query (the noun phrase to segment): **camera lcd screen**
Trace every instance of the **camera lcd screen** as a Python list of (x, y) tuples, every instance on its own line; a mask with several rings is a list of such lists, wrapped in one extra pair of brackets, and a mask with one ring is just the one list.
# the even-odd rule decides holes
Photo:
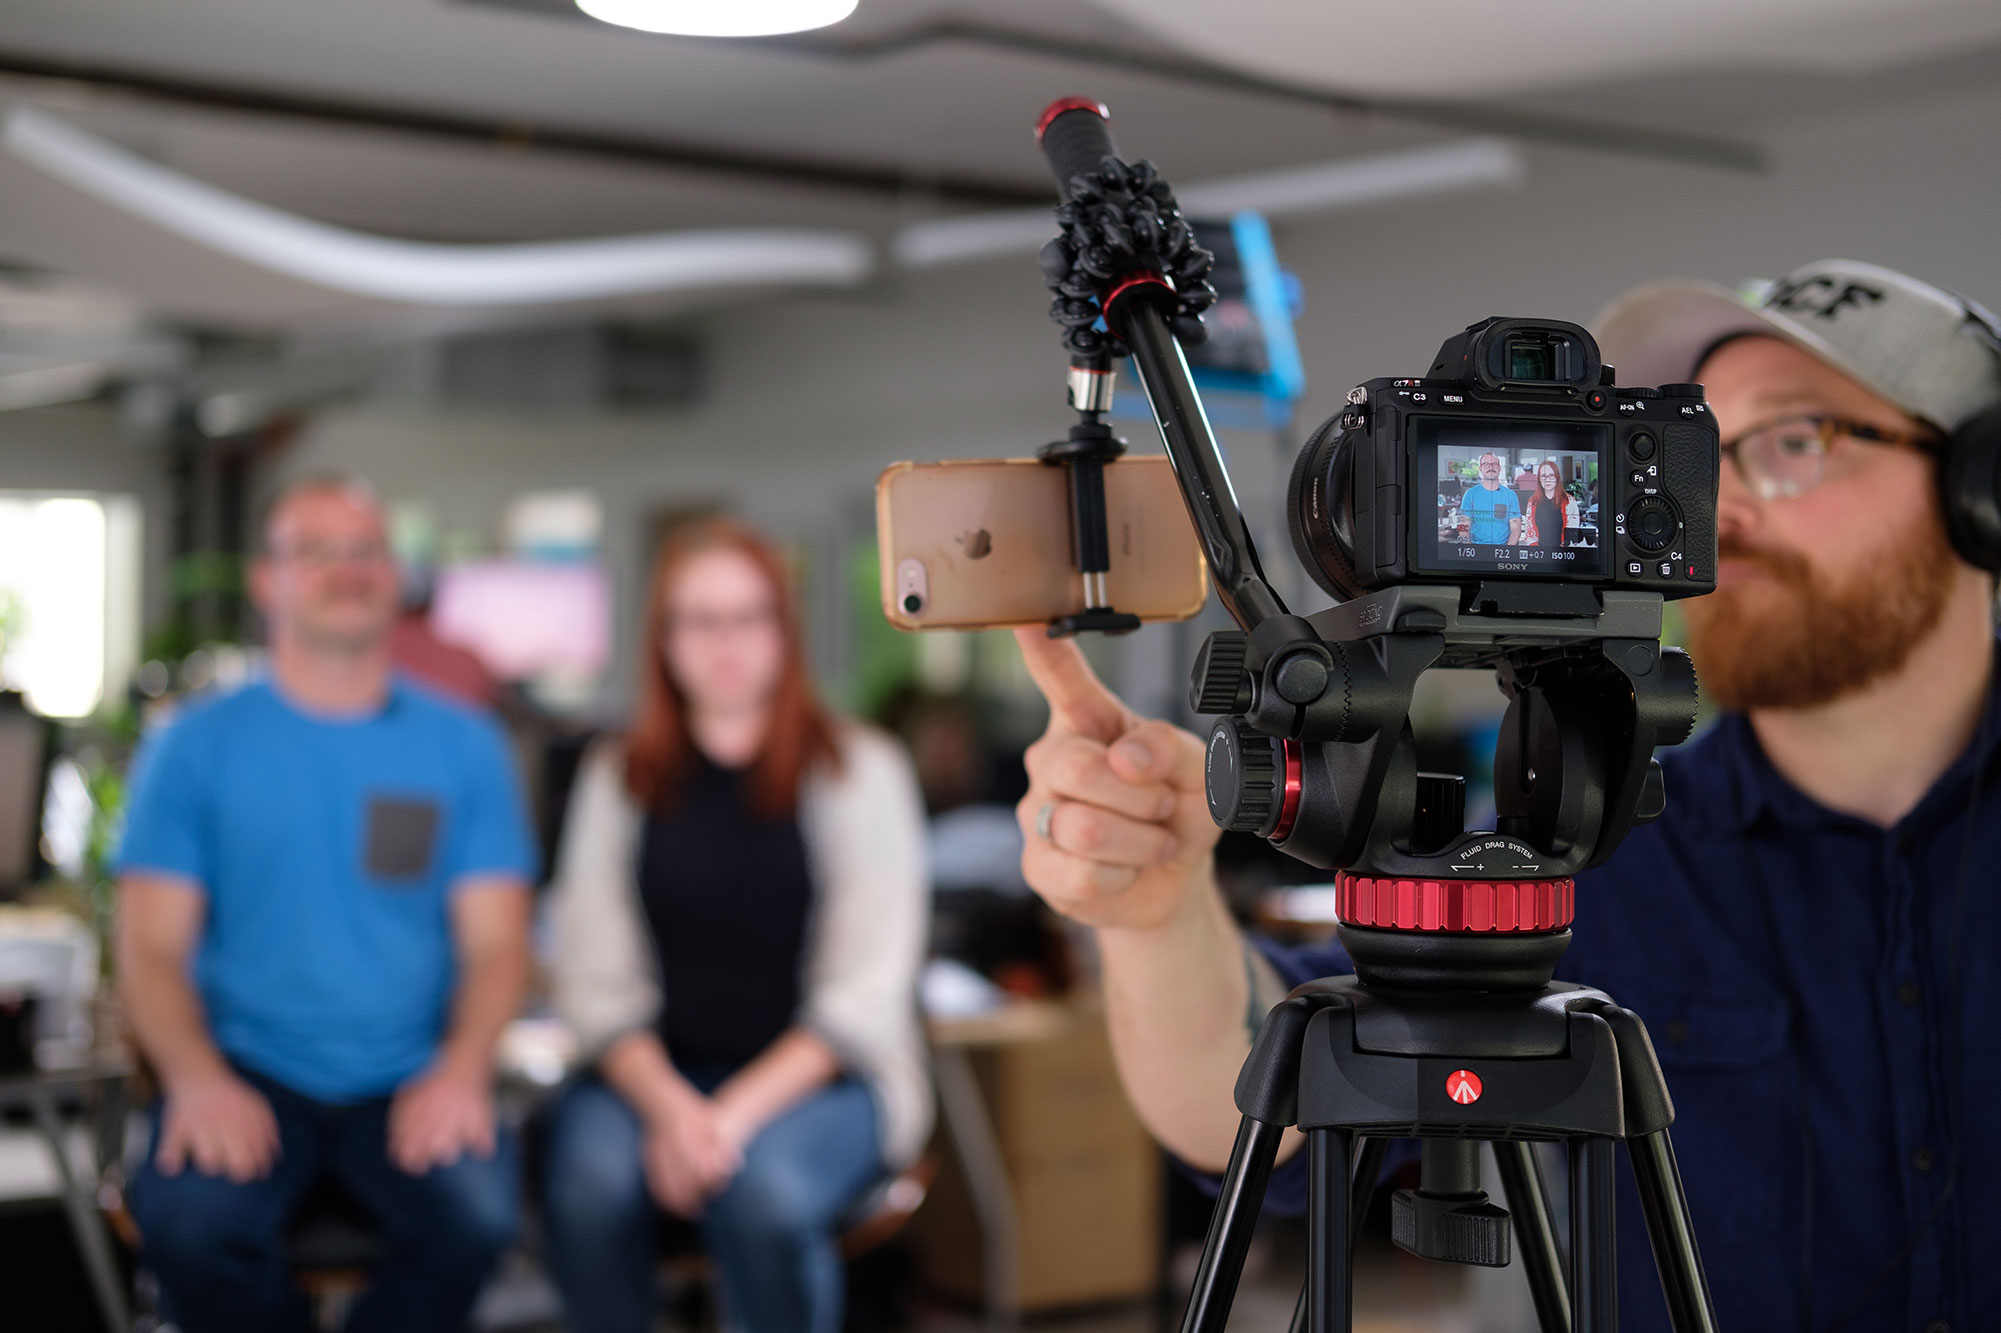
[(1411, 422), (1413, 490), (1424, 476), (1435, 480), (1435, 519), (1422, 519), (1423, 491), (1413, 506), (1418, 570), (1431, 573), (1482, 572), (1557, 576), (1601, 576), (1610, 568), (1600, 529), (1601, 462), (1610, 456), (1611, 426), (1591, 423), (1480, 421), (1424, 417)]

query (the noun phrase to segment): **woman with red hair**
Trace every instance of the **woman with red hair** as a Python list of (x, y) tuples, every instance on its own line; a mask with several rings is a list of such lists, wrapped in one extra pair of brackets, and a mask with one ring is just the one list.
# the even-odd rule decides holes
[(1565, 545), (1571, 497), (1563, 485), (1557, 463), (1546, 458), (1535, 470), (1536, 487), (1525, 508), (1527, 520), (1522, 545), (1552, 549)]
[(834, 1241), (841, 1217), (886, 1173), (917, 1155), (929, 1127), (930, 1099), (914, 993), (927, 930), (922, 807), (907, 759), (889, 739), (825, 712), (809, 684), (783, 562), (767, 542), (737, 523), (715, 520), (687, 529), (663, 546), (647, 600), (637, 712), (625, 734), (588, 755), (573, 796), (554, 888), (555, 1001), (578, 1034), (592, 1071), (568, 1090), (553, 1112), (544, 1192), (556, 1275), (576, 1333), (640, 1333), (653, 1327), (654, 1226), (664, 1212), (694, 1220), (716, 1265), (727, 1322), (749, 1333), (835, 1333), (843, 1319), (842, 1264)]

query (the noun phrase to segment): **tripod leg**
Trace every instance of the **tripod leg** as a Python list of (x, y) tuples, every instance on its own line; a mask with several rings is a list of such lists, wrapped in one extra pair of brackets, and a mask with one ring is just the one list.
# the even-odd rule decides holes
[(1671, 1326), (1679, 1333), (1715, 1333), (1716, 1322), (1705, 1274), (1695, 1240), (1678, 1169), (1666, 1129), (1630, 1139), (1628, 1147), (1652, 1249), (1669, 1310)]
[[(1378, 1137), (1359, 1136), (1357, 1140), (1351, 1184), (1349, 1226), (1350, 1234), (1349, 1249), (1351, 1264), (1355, 1246), (1367, 1217), (1389, 1141)], [(1307, 1286), (1303, 1283), (1289, 1328), (1290, 1333), (1304, 1333), (1306, 1325)]]
[(1223, 1333), (1284, 1128), (1244, 1116), (1222, 1184), (1182, 1323), (1182, 1333)]
[(1571, 1333), (1572, 1317), (1547, 1196), (1530, 1144), (1521, 1140), (1492, 1141), (1492, 1147), (1508, 1207), (1513, 1215), (1515, 1238), (1521, 1254), (1540, 1328), (1546, 1333)]
[(1308, 1134), (1308, 1194), (1307, 1333), (1352, 1333), (1351, 1247), (1352, 1238), (1349, 1168), (1353, 1132), (1341, 1129), (1313, 1129)]
[(1616, 1268), (1616, 1200), (1614, 1190), (1614, 1143), (1610, 1138), (1582, 1137), (1570, 1140), (1571, 1290), (1575, 1333), (1614, 1333), (1617, 1325)]

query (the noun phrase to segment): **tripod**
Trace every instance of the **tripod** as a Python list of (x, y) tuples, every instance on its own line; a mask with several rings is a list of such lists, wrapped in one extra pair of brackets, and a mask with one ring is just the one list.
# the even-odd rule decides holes
[[(1183, 1324), (1184, 1333), (1222, 1333), (1284, 1130), (1307, 1133), (1309, 1269), (1295, 1330), (1345, 1333), (1350, 1327), (1352, 1241), (1390, 1139), (1420, 1141), (1421, 1185), (1394, 1197), (1393, 1238), (1423, 1258), (1497, 1266), (1509, 1263), (1516, 1233), (1545, 1333), (1609, 1333), (1617, 1326), (1613, 1144), (1627, 1143), (1669, 1312), (1679, 1333), (1714, 1333), (1714, 1316), (1667, 1130), (1674, 1112), (1642, 1022), (1600, 991), (1551, 980), (1570, 937), (1573, 872), (1602, 864), (1634, 824), (1659, 816), (1666, 796), (1654, 749), (1686, 740), (1697, 712), (1694, 673), (1684, 653), (1661, 647), (1663, 592), (1587, 579), (1431, 575), (1385, 587), (1355, 579), (1340, 604), (1309, 617), (1292, 614), (1265, 577), (1181, 350), (1202, 340), (1210, 263), (1152, 165), (1120, 161), (1101, 104), (1071, 97), (1047, 107), (1036, 130), (1064, 200), (1040, 266), (1077, 373), (1102, 369), (1106, 355), (1130, 353), (1222, 602), (1240, 628), (1210, 633), (1193, 667), (1190, 710), (1219, 716), (1206, 747), (1205, 784), (1212, 818), (1317, 867), (1338, 867), (1340, 936), (1357, 974), (1303, 985), (1267, 1015), (1234, 1093), (1243, 1116)], [(1409, 712), (1417, 677), (1430, 668), (1491, 668), (1509, 701), (1494, 759), (1496, 828), (1467, 831), (1463, 777), (1420, 772)], [(1571, 1200), (1568, 1280), (1529, 1144), (1540, 1139), (1569, 1145)], [(1355, 525), (1315, 505), (1293, 505), (1294, 541), (1304, 560), (1325, 545), (1353, 574)], [(1369, 482), (1343, 513), (1377, 506), (1403, 520), (1411, 454), (1404, 470)], [(1677, 409), (1689, 457), (1714, 456), (1714, 422), (1698, 402)], [(1470, 362), (1475, 334), (1515, 322), (1488, 320), (1442, 346), (1434, 375)], [(1478, 1144), (1493, 1144), (1509, 1209), (1493, 1205), (1478, 1185)], [(1714, 567), (1714, 524), (1692, 531), (1689, 576)], [(1362, 431), (1371, 405), (1364, 386), (1326, 429)], [(1402, 546), (1394, 523), (1381, 529), (1369, 556)], [(1072, 404), (1095, 414), (1104, 374)], [(1421, 402), (1427, 380), (1382, 381)], [(1097, 565), (1080, 537), (1078, 566), (1088, 581)]]
[[(1352, 1326), (1351, 1255), (1389, 1140), (1420, 1140), (1420, 1186), (1395, 1194), (1392, 1233), (1397, 1245), (1424, 1258), (1496, 1266), (1508, 1264), (1515, 1233), (1543, 1333), (1604, 1333), (1617, 1325), (1613, 1144), (1626, 1141), (1672, 1326), (1683, 1333), (1714, 1333), (1714, 1315), (1668, 1133), (1673, 1108), (1641, 1019), (1595, 989), (1549, 979), (1568, 940), (1568, 881), (1503, 884), (1403, 883), (1342, 876), (1340, 936), (1358, 975), (1313, 981), (1296, 989), (1266, 1017), (1236, 1086), (1241, 1122), (1183, 1321), (1182, 1333), (1222, 1333), (1283, 1132), (1297, 1125), (1307, 1136), (1308, 1270), (1294, 1333), (1346, 1333)], [(1400, 894), (1407, 900), (1430, 896), (1443, 907), (1477, 898), (1553, 899), (1555, 910), (1532, 921), (1558, 928), (1472, 934), (1355, 925), (1351, 917), (1378, 916), (1369, 900)], [(1568, 1281), (1531, 1144), (1535, 1140), (1568, 1143), (1570, 1220)], [(1478, 1145), (1492, 1144), (1508, 1207), (1496, 1207), (1479, 1187)]]

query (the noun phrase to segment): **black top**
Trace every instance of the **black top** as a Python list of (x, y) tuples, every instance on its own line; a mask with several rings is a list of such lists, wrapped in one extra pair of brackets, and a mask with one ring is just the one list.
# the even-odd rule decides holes
[(1556, 500), (1543, 494), (1539, 489), (1536, 494), (1533, 514), (1538, 546), (1548, 548), (1562, 546), (1565, 533), (1562, 510)]
[(646, 815), (639, 861), (639, 889), (650, 934), (658, 956), (665, 1000), (658, 1030), (673, 1061), (684, 1069), (737, 1069), (757, 1056), (794, 1022), (800, 1000), (802, 956), (812, 890), (804, 843), (796, 817), (765, 818), (749, 807), (743, 775), (700, 757), (684, 779), (673, 811)]

